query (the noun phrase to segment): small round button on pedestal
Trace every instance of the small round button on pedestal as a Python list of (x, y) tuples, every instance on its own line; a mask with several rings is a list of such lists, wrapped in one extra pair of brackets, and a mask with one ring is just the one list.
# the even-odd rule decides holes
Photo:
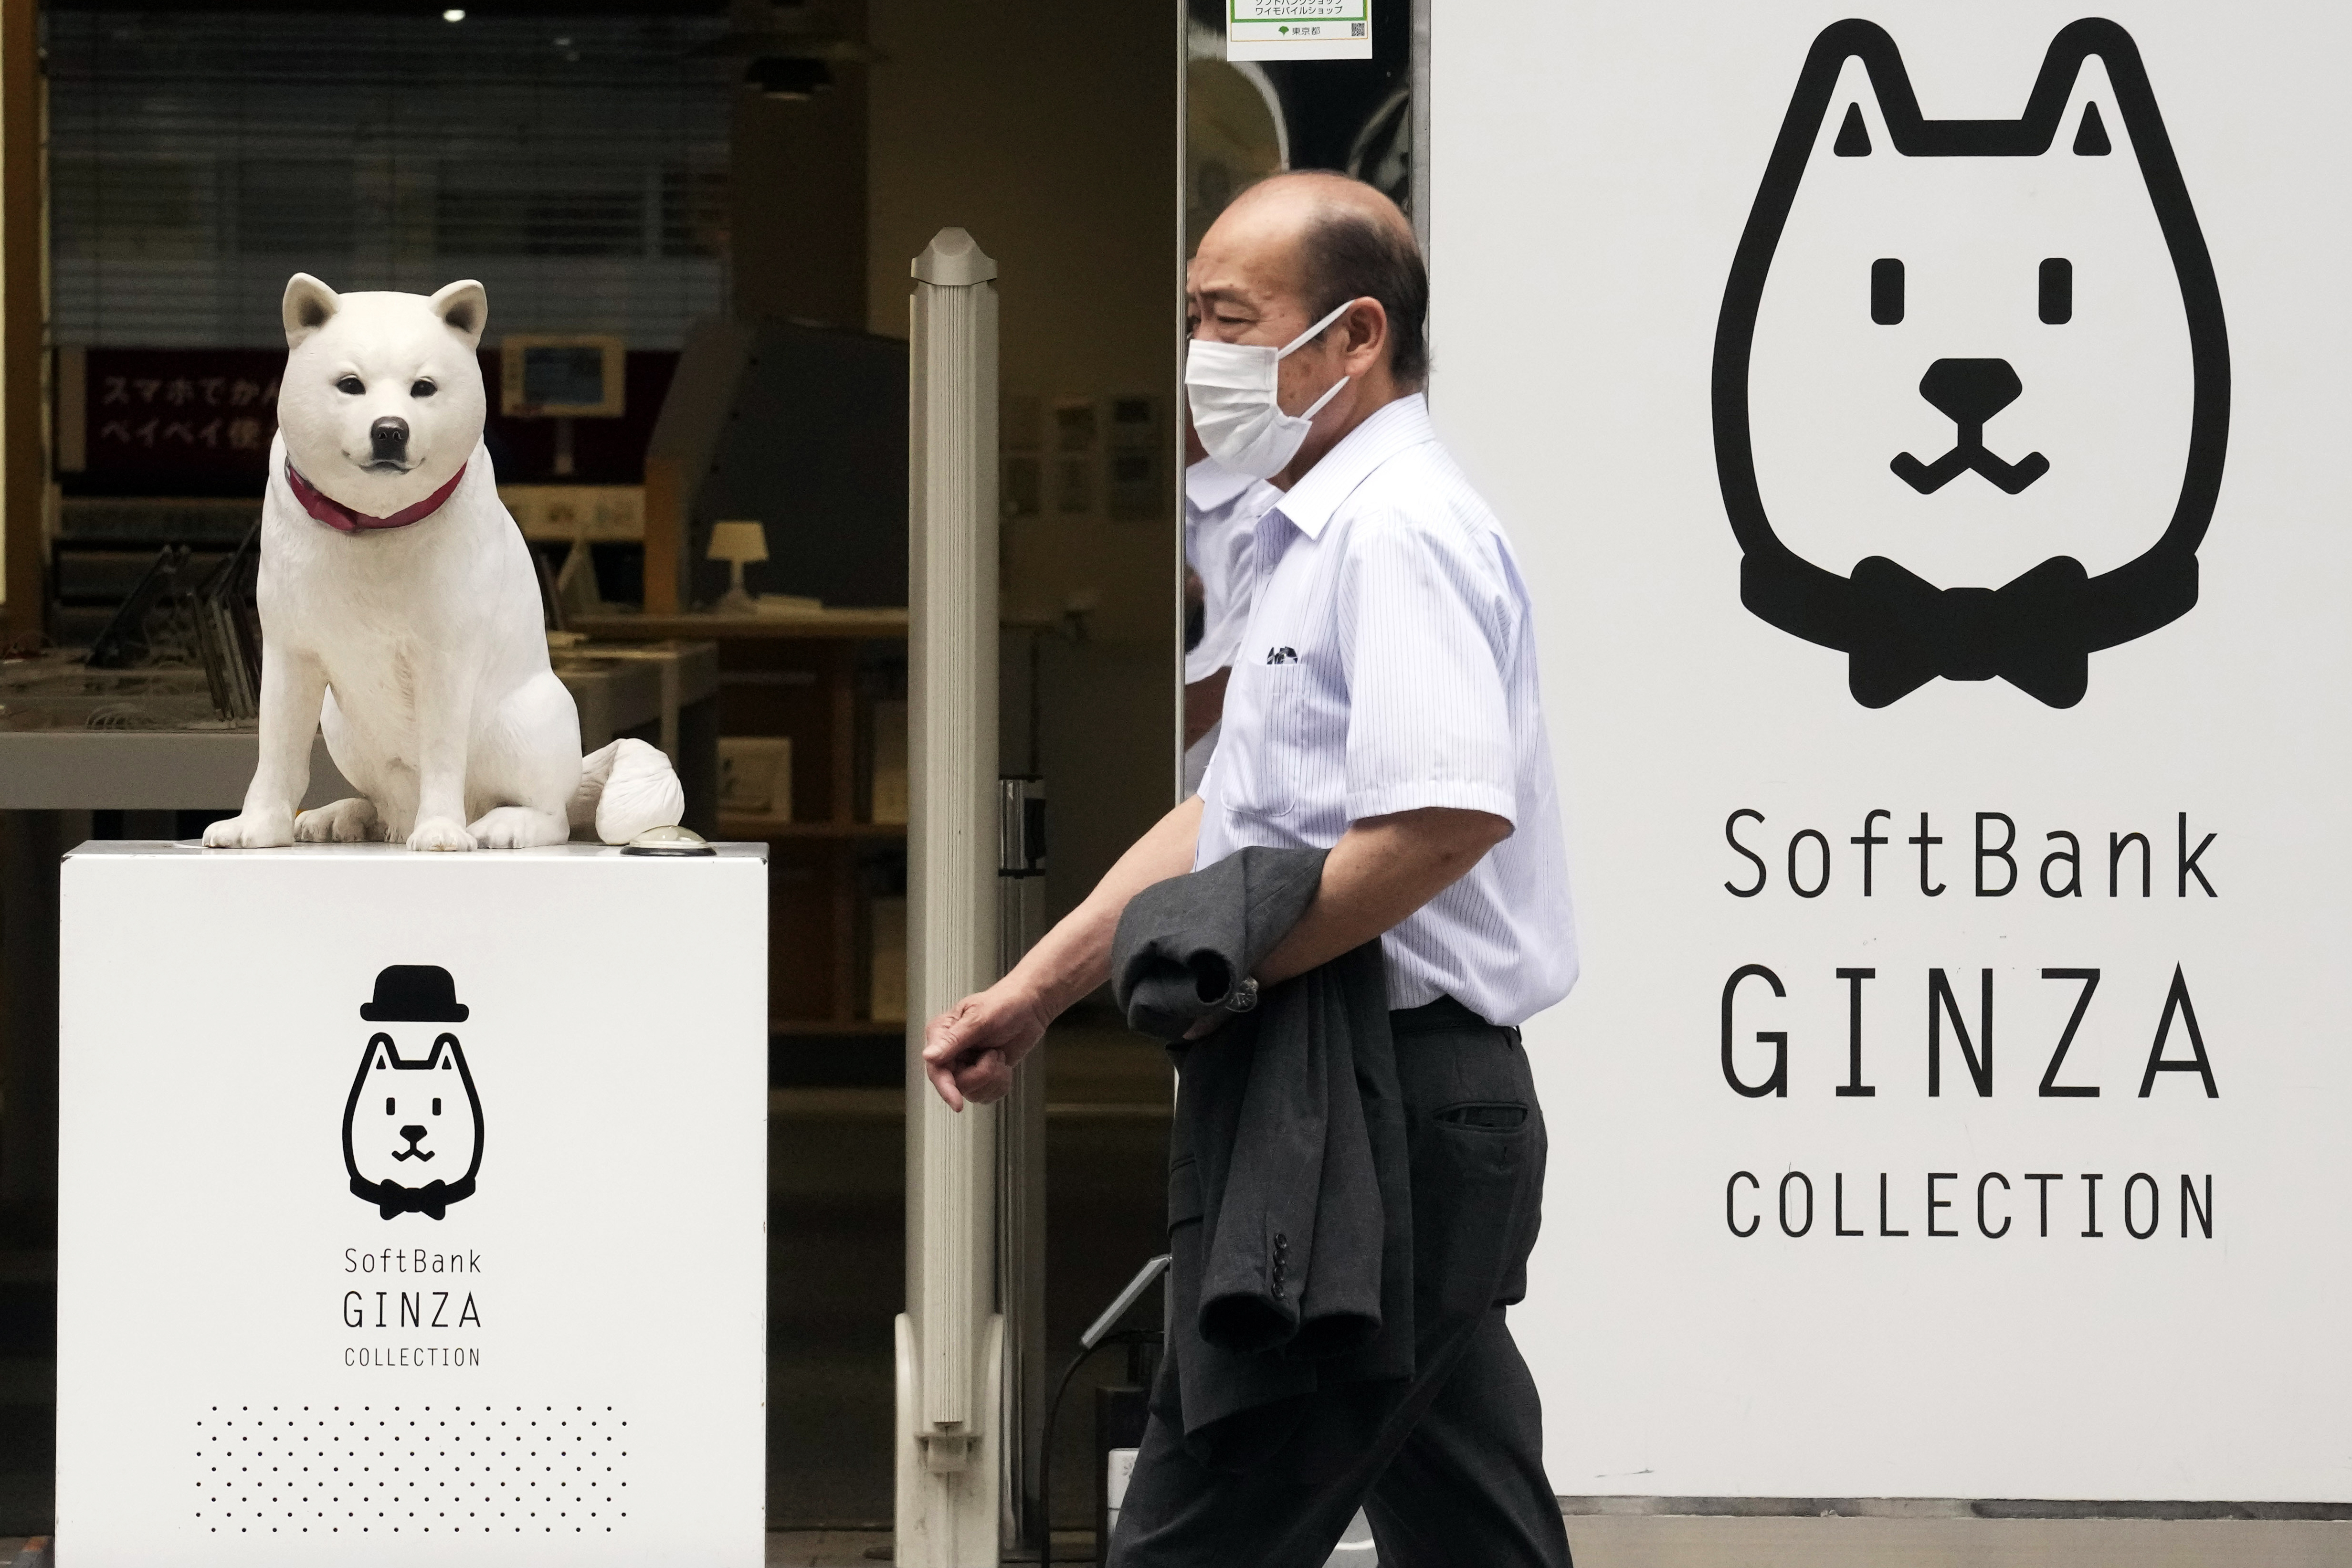
[(682, 826), (664, 826), (650, 829), (639, 834), (621, 850), (623, 854), (650, 856), (713, 856), (716, 850), (698, 834)]

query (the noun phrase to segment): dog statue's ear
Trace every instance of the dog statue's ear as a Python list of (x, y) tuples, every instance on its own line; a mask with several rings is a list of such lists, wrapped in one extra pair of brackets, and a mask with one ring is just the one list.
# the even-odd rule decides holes
[(469, 348), (478, 346), (487, 323), (487, 295), (483, 285), (475, 280), (467, 279), (447, 284), (431, 297), (430, 307), (450, 329), (465, 338)]
[(328, 321), (340, 308), (340, 297), (323, 282), (309, 274), (298, 272), (289, 278), (282, 299), (281, 315), (289, 350), (296, 348)]

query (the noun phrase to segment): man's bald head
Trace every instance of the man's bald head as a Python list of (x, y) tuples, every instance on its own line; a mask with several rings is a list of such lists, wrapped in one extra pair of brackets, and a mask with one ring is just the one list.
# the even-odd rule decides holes
[(1278, 251), (1311, 319), (1320, 318), (1351, 298), (1378, 298), (1389, 319), (1391, 372), (1403, 387), (1419, 387), (1427, 376), (1426, 319), (1429, 295), (1426, 269), (1408, 218), (1389, 196), (1362, 181), (1331, 172), (1304, 171), (1273, 175), (1245, 189), (1213, 225), (1228, 243)]
[(1393, 201), (1370, 183), (1332, 171), (1308, 170), (1276, 173), (1252, 183), (1235, 196), (1226, 212), (1252, 215), (1263, 210), (1267, 218), (1302, 227), (1344, 212), (1362, 220), (1388, 225), (1392, 235), (1410, 244), (1412, 236), (1410, 222)]

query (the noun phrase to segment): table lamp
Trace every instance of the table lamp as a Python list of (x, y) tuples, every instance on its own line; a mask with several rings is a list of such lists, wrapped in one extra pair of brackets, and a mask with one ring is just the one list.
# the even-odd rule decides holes
[(762, 523), (755, 520), (725, 520), (714, 522), (707, 554), (709, 559), (727, 561), (730, 567), (730, 585), (714, 607), (719, 613), (750, 615), (757, 612), (757, 603), (743, 584), (745, 563), (769, 559)]

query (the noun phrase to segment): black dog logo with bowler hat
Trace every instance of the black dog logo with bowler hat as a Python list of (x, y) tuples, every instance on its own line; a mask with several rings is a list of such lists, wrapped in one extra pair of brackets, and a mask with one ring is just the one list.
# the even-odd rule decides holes
[[(434, 1032), (430, 1046), (404, 1060), (390, 1030), (372, 1034), (347, 1103), (342, 1124), (342, 1148), (352, 1194), (378, 1207), (383, 1219), (412, 1212), (442, 1219), (448, 1206), (474, 1195), (483, 1141), (480, 1102), (457, 1035), (444, 1029)], [(451, 974), (436, 966), (394, 965), (376, 977), (373, 999), (360, 1008), (362, 1019), (380, 1025), (445, 1025), (466, 1022), (470, 1009), (457, 1000)], [(421, 1040), (426, 1031), (415, 1029), (410, 1038)]]

